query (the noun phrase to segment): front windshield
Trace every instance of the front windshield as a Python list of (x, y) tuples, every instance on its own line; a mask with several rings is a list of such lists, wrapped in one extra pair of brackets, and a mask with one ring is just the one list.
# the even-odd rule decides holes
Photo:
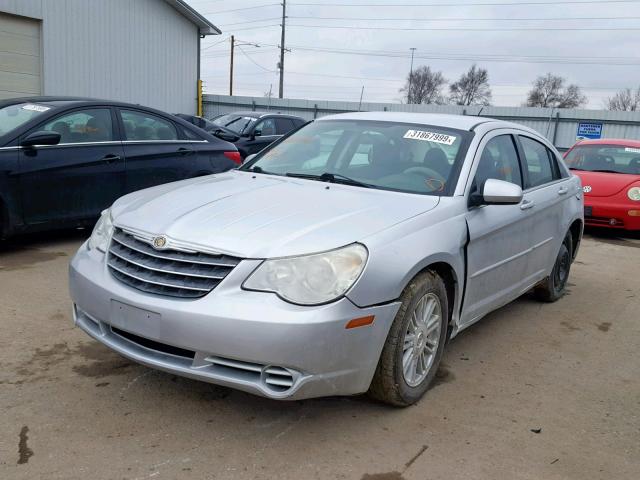
[(256, 119), (252, 117), (238, 115), (236, 114), (229, 114), (216, 118), (211, 122), (217, 126), (223, 127), (236, 133), (242, 135), (248, 128)]
[(51, 108), (43, 105), (28, 103), (20, 103), (0, 108), (0, 137), (5, 135), (47, 111)]
[(579, 145), (570, 151), (565, 160), (566, 163), (570, 169), (592, 171), (600, 171), (625, 174), (631, 174), (640, 175), (640, 148), (636, 147), (629, 147), (614, 145)]
[(343, 120), (321, 120), (308, 125), (258, 156), (240, 169), (270, 174), (313, 177), (324, 176), (318, 180), (336, 179), (373, 188), (431, 195), (451, 195), (471, 136), (470, 132), (434, 126), (407, 124), (390, 122)]

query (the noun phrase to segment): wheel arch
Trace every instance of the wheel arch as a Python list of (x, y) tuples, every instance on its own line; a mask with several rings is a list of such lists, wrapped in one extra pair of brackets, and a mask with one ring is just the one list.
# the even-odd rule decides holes
[(580, 219), (575, 219), (569, 228), (569, 233), (571, 234), (572, 244), (572, 259), (576, 258), (582, 237), (583, 229), (583, 221)]

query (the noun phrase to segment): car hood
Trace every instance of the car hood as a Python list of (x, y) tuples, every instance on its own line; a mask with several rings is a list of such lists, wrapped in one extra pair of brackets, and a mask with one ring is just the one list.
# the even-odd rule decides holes
[(591, 187), (591, 192), (585, 192), (585, 196), (590, 197), (606, 197), (615, 195), (624, 190), (628, 189), (631, 185), (640, 181), (640, 176), (636, 175), (616, 173), (598, 172), (582, 171), (572, 170), (572, 173), (580, 177), (583, 187)]
[(328, 250), (350, 244), (434, 208), (438, 203), (438, 197), (392, 192), (305, 180), (235, 171), (222, 174), (163, 185), (128, 195), (117, 201), (111, 209), (115, 224), (141, 234), (166, 236), (170, 242), (175, 241), (201, 251), (212, 251), (248, 258), (268, 258), (304, 254)]

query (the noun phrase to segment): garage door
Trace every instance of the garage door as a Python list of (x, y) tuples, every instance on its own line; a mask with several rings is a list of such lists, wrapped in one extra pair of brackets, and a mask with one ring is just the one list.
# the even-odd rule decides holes
[(40, 43), (40, 22), (36, 20), (0, 13), (0, 99), (21, 96), (29, 96), (41, 94), (41, 66)]

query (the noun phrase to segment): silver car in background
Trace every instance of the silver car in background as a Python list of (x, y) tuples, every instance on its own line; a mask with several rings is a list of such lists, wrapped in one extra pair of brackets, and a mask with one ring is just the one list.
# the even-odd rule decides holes
[(130, 359), (158, 369), (276, 399), (296, 399), (367, 392), (384, 402), (404, 406), (418, 401), (432, 382), (448, 340), (482, 317), (532, 289), (543, 302), (561, 298), (582, 236), (583, 206), (580, 180), (569, 172), (555, 148), (538, 133), (520, 125), (478, 117), (397, 113), (352, 113), (321, 118), (274, 144), (235, 171), (156, 187), (125, 196), (104, 212), (89, 240), (81, 247), (70, 266), (70, 286), (76, 324), (92, 337)]

